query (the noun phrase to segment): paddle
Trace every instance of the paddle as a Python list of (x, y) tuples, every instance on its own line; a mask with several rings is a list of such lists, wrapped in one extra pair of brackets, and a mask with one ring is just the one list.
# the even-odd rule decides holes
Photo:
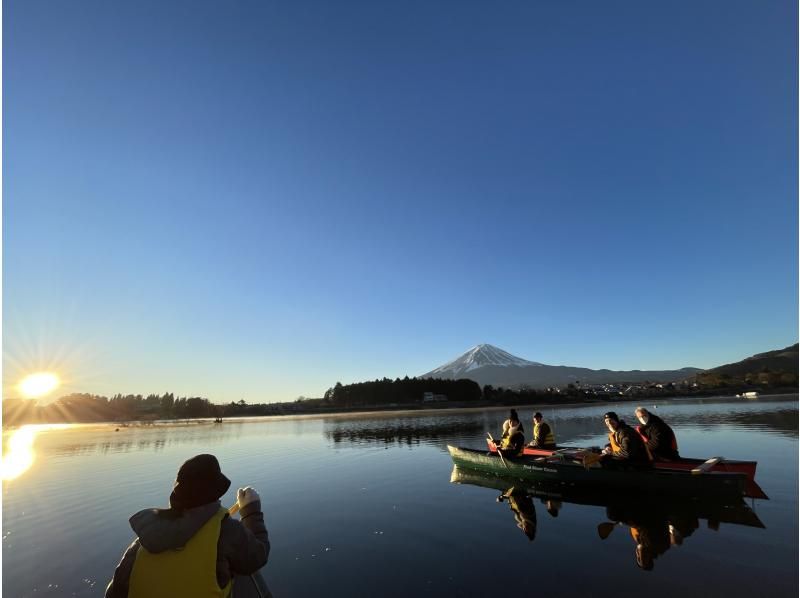
[[(257, 594), (260, 598), (264, 598), (258, 583), (255, 578), (255, 574), (250, 574), (249, 576), (256, 590)], [(232, 516), (239, 512), (240, 508), (238, 501), (232, 505), (228, 510), (228, 515)]]
[(584, 467), (588, 469), (592, 465), (602, 460), (605, 455), (601, 453), (589, 453), (583, 457), (582, 462)]
[(692, 474), (696, 475), (708, 472), (712, 470), (718, 463), (724, 461), (724, 457), (717, 456), (709, 459), (697, 467), (691, 470)]
[(501, 461), (506, 469), (510, 469), (506, 462), (501, 452), (500, 448), (495, 441), (490, 433), (486, 433), (490, 441), (495, 444), (496, 449)]
[(616, 524), (610, 522), (606, 522), (598, 525), (597, 529), (599, 537), (604, 540), (609, 536), (616, 526)]

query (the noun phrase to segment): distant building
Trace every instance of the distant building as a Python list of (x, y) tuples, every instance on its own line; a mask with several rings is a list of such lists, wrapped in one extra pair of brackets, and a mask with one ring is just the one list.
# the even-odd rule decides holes
[(446, 395), (440, 394), (435, 394), (432, 392), (424, 392), (422, 401), (425, 403), (434, 402), (440, 402), (448, 400)]

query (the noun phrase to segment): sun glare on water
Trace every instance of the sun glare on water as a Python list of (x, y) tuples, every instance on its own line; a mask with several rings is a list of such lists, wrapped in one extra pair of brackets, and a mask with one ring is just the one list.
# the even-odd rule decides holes
[(59, 379), (56, 374), (48, 372), (39, 372), (26, 377), (20, 382), (18, 387), (20, 392), (25, 396), (29, 398), (35, 398), (45, 396), (59, 386)]
[(31, 429), (24, 427), (13, 432), (8, 440), (7, 446), (3, 452), (2, 459), (2, 480), (6, 481), (14, 479), (30, 468), (34, 460), (33, 444), (35, 436), (35, 432)]
[(3, 440), (3, 445), (2, 461), (0, 467), (3, 481), (10, 481), (22, 475), (32, 466), (35, 460), (34, 442), (38, 433), (53, 430), (57, 430), (69, 428), (70, 424), (44, 424), (40, 425), (26, 425), (9, 433)]

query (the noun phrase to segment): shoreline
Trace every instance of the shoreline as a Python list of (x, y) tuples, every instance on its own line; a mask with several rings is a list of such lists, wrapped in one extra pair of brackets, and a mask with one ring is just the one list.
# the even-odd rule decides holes
[(651, 396), (647, 397), (621, 398), (617, 400), (595, 400), (575, 401), (567, 403), (535, 403), (467, 406), (461, 405), (449, 407), (381, 408), (346, 411), (295, 413), (267, 415), (239, 416), (224, 418), (222, 422), (215, 422), (213, 418), (137, 420), (85, 422), (40, 422), (8, 426), (3, 426), (2, 431), (7, 432), (26, 426), (33, 426), (42, 428), (68, 426), (72, 428), (104, 428), (113, 427), (119, 431), (129, 428), (200, 425), (204, 424), (217, 425), (224, 423), (236, 423), (296, 420), (328, 418), (334, 419), (375, 417), (380, 415), (405, 417), (414, 416), (428, 416), (438, 413), (447, 414), (470, 413), (485, 411), (498, 411), (510, 409), (546, 411), (565, 408), (579, 408), (593, 405), (600, 406), (627, 403), (633, 405), (645, 405), (655, 401), (727, 400), (755, 401), (776, 397), (798, 396), (797, 392), (782, 392), (771, 394), (763, 394), (754, 400), (725, 394), (694, 396), (690, 395), (661, 397)]

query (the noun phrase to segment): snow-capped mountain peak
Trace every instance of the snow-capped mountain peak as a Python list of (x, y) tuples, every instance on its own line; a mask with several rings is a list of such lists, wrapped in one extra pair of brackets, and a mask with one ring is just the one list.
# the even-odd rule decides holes
[(472, 370), (486, 366), (513, 367), (542, 366), (543, 364), (522, 359), (492, 345), (488, 344), (481, 344), (472, 348), (454, 360), (430, 372), (426, 377), (456, 377)]

